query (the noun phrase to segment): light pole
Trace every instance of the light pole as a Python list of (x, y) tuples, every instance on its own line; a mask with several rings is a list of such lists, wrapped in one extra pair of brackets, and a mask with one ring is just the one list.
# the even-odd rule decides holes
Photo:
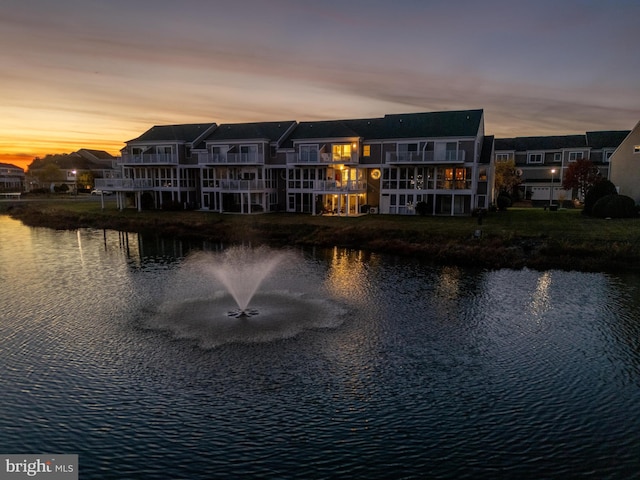
[(77, 170), (72, 170), (72, 172), (74, 176), (74, 196), (77, 197), (78, 191), (77, 172)]
[(556, 171), (555, 169), (551, 169), (551, 178), (550, 197), (549, 205), (551, 208), (553, 201), (553, 190), (554, 184), (553, 186), (554, 179), (554, 175)]

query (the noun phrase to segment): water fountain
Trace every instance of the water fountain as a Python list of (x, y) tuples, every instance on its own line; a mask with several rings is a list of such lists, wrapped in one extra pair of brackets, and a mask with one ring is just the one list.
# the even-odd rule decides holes
[(346, 312), (345, 308), (325, 291), (322, 278), (315, 278), (305, 271), (304, 260), (300, 254), (265, 248), (233, 247), (221, 252), (200, 252), (190, 255), (168, 283), (161, 300), (157, 306), (152, 307), (152, 315), (142, 321), (147, 327), (168, 330), (177, 338), (194, 340), (204, 348), (211, 348), (230, 343), (259, 343), (293, 337), (306, 330), (336, 327), (342, 323)]
[(259, 310), (253, 308), (249, 308), (249, 304), (263, 281), (283, 259), (284, 255), (280, 253), (266, 252), (259, 249), (233, 248), (225, 251), (221, 263), (210, 266), (212, 273), (226, 288), (235, 301), (238, 308), (228, 312), (229, 317), (245, 318), (257, 315)]

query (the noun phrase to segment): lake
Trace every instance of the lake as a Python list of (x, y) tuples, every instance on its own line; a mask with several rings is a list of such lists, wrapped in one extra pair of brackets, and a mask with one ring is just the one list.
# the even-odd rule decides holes
[[(640, 276), (558, 271), (506, 270), (493, 271), (431, 266), (411, 259), (343, 249), (273, 249), (214, 245), (101, 230), (59, 231), (29, 227), (0, 215), (0, 399), (0, 454), (79, 454), (81, 479), (215, 479), (219, 478), (336, 479), (630, 478), (640, 473)], [(229, 314), (235, 305), (216, 272), (229, 265), (229, 251), (237, 255), (230, 271), (251, 270), (265, 258), (278, 258), (250, 302), (255, 316), (237, 318)], [(236, 283), (248, 283), (240, 274)]]

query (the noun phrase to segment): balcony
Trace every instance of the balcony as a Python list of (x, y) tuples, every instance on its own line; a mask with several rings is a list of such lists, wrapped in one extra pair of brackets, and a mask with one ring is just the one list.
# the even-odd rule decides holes
[(356, 164), (360, 161), (357, 153), (353, 153), (349, 156), (335, 155), (330, 153), (310, 152), (297, 152), (295, 153), (287, 153), (286, 160), (288, 164)]
[(178, 155), (174, 154), (123, 154), (121, 162), (122, 164), (149, 165), (175, 165), (179, 164)]
[(217, 180), (203, 180), (202, 187), (206, 189), (229, 192), (240, 192), (263, 191), (268, 188), (265, 180), (238, 180), (221, 179)]
[(403, 164), (426, 163), (437, 163), (441, 164), (464, 163), (465, 159), (465, 150), (449, 150), (436, 152), (432, 151), (420, 152), (386, 152), (386, 164)]
[(109, 179), (95, 179), (95, 189), (118, 191), (132, 191), (147, 190), (153, 188), (153, 179), (127, 179), (119, 178), (117, 179), (111, 178)]
[(213, 154), (198, 154), (198, 164), (202, 165), (231, 164), (241, 164), (264, 165), (264, 157), (257, 153), (251, 152), (249, 153), (235, 153)]

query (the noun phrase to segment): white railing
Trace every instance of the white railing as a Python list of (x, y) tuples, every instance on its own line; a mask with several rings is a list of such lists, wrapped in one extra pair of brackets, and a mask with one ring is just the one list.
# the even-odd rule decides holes
[(131, 154), (123, 154), (122, 157), (121, 163), (126, 164), (178, 164), (179, 162), (178, 155), (174, 154), (139, 154), (135, 155)]
[(263, 156), (256, 153), (226, 153), (222, 154), (198, 154), (198, 163), (202, 165), (215, 164), (264, 164), (264, 160)]
[(239, 180), (219, 179), (217, 180), (203, 180), (202, 187), (206, 189), (214, 189), (220, 191), (224, 190), (227, 191), (258, 191), (268, 189), (266, 180)]
[(358, 163), (359, 158), (357, 153), (353, 153), (349, 156), (334, 155), (330, 153), (308, 152), (298, 152), (294, 153), (287, 153), (286, 158), (287, 164), (308, 163), (333, 163), (337, 164), (342, 163)]
[(95, 179), (95, 188), (103, 190), (140, 190), (153, 188), (153, 179)]
[(320, 180), (316, 180), (314, 183), (314, 191), (330, 191), (341, 192), (362, 191), (366, 191), (366, 182), (352, 180), (339, 182), (333, 181)]
[(460, 163), (465, 161), (465, 150), (450, 150), (452, 151), (438, 152), (431, 151), (421, 152), (386, 152), (386, 164), (401, 163)]

